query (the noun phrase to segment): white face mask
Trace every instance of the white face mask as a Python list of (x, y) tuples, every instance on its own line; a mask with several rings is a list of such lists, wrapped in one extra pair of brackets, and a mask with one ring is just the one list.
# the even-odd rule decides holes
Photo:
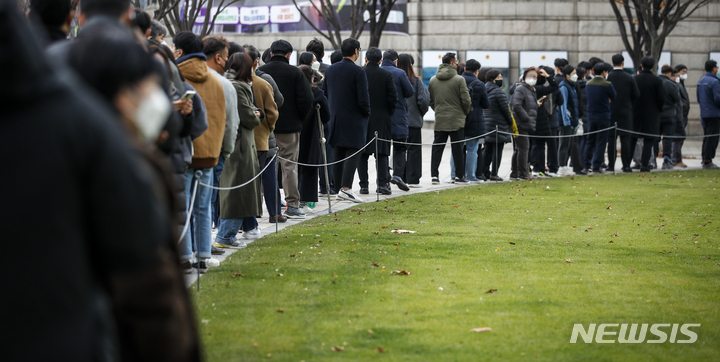
[(686, 80), (687, 78), (687, 74), (682, 74), (681, 76), (680, 74), (680, 79), (682, 80)]
[(575, 82), (577, 82), (578, 78), (577, 74), (573, 74), (570, 78), (570, 81), (574, 83)]
[(155, 142), (164, 126), (172, 110), (172, 107), (167, 96), (158, 85), (149, 96), (142, 100), (136, 112), (135, 119), (135, 123), (143, 137), (149, 142)]
[(680, 83), (680, 79), (681, 80), (679, 76), (676, 76), (675, 81), (676, 83)]
[(535, 79), (528, 79), (524, 82), (527, 82), (525, 83), (532, 87), (536, 84), (537, 80)]
[(313, 70), (314, 71), (319, 71), (320, 67), (320, 62), (315, 61), (317, 62), (312, 63), (311, 67)]

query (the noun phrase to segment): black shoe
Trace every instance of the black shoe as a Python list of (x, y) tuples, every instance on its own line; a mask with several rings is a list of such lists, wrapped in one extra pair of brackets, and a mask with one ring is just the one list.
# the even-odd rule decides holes
[(513, 181), (518, 180), (518, 176), (517, 174), (513, 174), (511, 173), (509, 177), (510, 180)]
[(389, 187), (383, 186), (381, 186), (377, 188), (377, 192), (380, 194), (385, 195), (391, 195), (392, 193)]
[(604, 163), (603, 163), (599, 166), (603, 169), (607, 169), (608, 167), (608, 165)]
[(461, 177), (457, 177), (454, 179), (455, 183), (466, 184), (470, 182), (464, 177), (460, 178)]
[(651, 169), (648, 167), (641, 167), (640, 172), (651, 172)]
[(603, 174), (605, 173), (602, 168), (598, 169), (594, 169), (592, 170), (593, 174)]
[(409, 191), (409, 188), (405, 182), (403, 181), (401, 177), (397, 176), (393, 176), (389, 182), (397, 186), (400, 190), (405, 191)]
[(633, 171), (631, 167), (625, 167), (627, 168), (623, 168), (622, 171), (622, 172), (627, 173), (632, 173)]
[(632, 169), (635, 169), (640, 170), (642, 168), (640, 164), (635, 163), (632, 167)]
[(481, 175), (475, 177), (479, 180), (483, 181), (487, 181), (488, 180), (488, 176), (487, 178), (486, 176), (481, 174)]
[(587, 175), (588, 173), (588, 172), (584, 170), (581, 170), (574, 173), (577, 175)]
[(203, 260), (200, 261), (192, 264), (193, 269), (194, 268), (197, 268), (201, 274), (206, 272), (208, 268), (206, 262)]
[(359, 193), (362, 194), (369, 194), (369, 189), (367, 188), (361, 188)]
[(192, 273), (192, 269), (193, 267), (191, 262), (189, 261), (182, 261), (181, 264), (181, 270), (186, 274), (190, 274)]
[(226, 252), (220, 249), (214, 246), (212, 246), (211, 249), (211, 254), (214, 255), (222, 255)]

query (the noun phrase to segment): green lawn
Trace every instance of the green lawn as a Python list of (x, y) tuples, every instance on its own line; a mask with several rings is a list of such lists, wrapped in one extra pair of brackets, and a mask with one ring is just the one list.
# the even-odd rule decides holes
[[(402, 197), (359, 205), (343, 212), (319, 217), (256, 241), (201, 278), (201, 292), (193, 290), (205, 352), (209, 361), (477, 361), (481, 360), (610, 361), (672, 360), (705, 361), (720, 359), (720, 228), (719, 171), (689, 171), (559, 178), (466, 187)], [(648, 323), (700, 323), (695, 344), (625, 344), (569, 343), (574, 323)], [(414, 234), (392, 234), (393, 229), (414, 230)], [(490, 326), (492, 331), (476, 333), (470, 329)], [(394, 271), (409, 270), (410, 275), (390, 274)], [(658, 338), (648, 332), (647, 340)]]

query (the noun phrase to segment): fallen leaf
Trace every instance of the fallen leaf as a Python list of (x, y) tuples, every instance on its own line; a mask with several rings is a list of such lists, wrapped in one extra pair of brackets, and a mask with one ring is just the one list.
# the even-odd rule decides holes
[(276, 276), (280, 277), (285, 276), (283, 274), (279, 274)]
[(391, 271), (391, 274), (395, 274), (410, 275), (411, 273), (411, 272), (404, 270), (400, 271)]
[(344, 350), (344, 347), (335, 346), (330, 349), (333, 351), (339, 352)]
[(333, 273), (332, 272), (331, 276), (336, 277), (337, 277), (337, 274)]
[(246, 275), (244, 275), (239, 272), (235, 274), (232, 274), (232, 277), (242, 277)]
[(497, 246), (496, 251), (500, 251), (500, 248), (498, 247)]
[(374, 332), (370, 329), (368, 329), (367, 333), (368, 331), (368, 334), (374, 334)]
[(284, 310), (282, 309), (278, 309), (277, 312), (282, 313), (284, 313)]
[(393, 245), (398, 246), (400, 245), (400, 243), (396, 243)]
[(509, 242), (509, 244), (513, 245), (517, 245), (516, 244), (515, 242)]
[(407, 230), (399, 229), (395, 229), (390, 232), (401, 234), (408, 233), (416, 233), (416, 231)]
[(606, 208), (607, 210), (611, 210), (612, 208), (609, 204)]
[(490, 294), (498, 291), (496, 290), (498, 289), (491, 289), (485, 292), (486, 294)]
[(565, 259), (565, 262), (568, 263), (572, 263), (574, 262), (570, 259)]
[(385, 351), (382, 347), (378, 347), (378, 352), (380, 353), (384, 353)]
[(489, 331), (491, 331), (493, 330), (489, 327), (484, 327), (480, 328), (475, 328), (470, 330), (473, 332), (477, 332), (477, 333)]
[(633, 274), (635, 273), (635, 270), (630, 270), (630, 273)]

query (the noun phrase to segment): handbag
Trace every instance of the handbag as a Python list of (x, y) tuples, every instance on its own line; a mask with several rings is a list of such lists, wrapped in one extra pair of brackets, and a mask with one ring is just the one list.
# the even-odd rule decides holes
[(515, 138), (519, 135), (519, 132), (514, 115), (511, 108), (509, 104), (508, 103), (508, 107), (512, 118), (512, 124), (511, 129), (513, 134), (512, 137)]

